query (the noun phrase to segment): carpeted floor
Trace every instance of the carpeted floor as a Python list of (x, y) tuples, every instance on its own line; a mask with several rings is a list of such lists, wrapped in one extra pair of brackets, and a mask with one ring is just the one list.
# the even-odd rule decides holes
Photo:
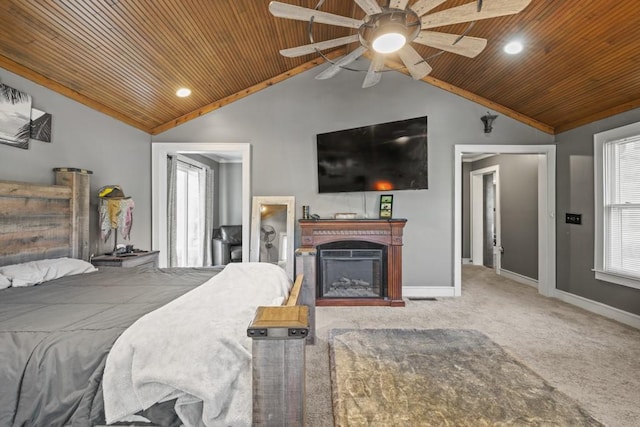
[(482, 333), (473, 330), (453, 329), (335, 329), (330, 332), (330, 354), (333, 406), (335, 425), (340, 427), (371, 426), (387, 427), (420, 426), (486, 426), (490, 425), (569, 426), (602, 426), (599, 422), (587, 414), (575, 401), (553, 388), (534, 372), (516, 360)]
[(507, 352), (530, 368), (552, 386), (576, 401), (595, 418), (612, 427), (635, 427), (640, 425), (640, 331), (556, 300), (540, 296), (534, 288), (508, 280), (483, 267), (463, 266), (463, 292), (460, 298), (442, 298), (435, 301), (407, 301), (407, 307), (317, 307), (317, 345), (307, 347), (307, 427), (329, 427), (333, 425), (329, 355), (329, 330), (343, 328), (363, 329), (368, 328), (471, 329), (480, 331)]

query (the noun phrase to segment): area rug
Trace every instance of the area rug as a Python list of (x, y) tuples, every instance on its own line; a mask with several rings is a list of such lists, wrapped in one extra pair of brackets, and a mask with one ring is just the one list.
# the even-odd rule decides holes
[(330, 331), (331, 377), (335, 426), (598, 426), (604, 425), (592, 417), (573, 400), (551, 386), (537, 374), (505, 352), (502, 348), (480, 332), (473, 330), (443, 329), (425, 330), (403, 329), (335, 329)]

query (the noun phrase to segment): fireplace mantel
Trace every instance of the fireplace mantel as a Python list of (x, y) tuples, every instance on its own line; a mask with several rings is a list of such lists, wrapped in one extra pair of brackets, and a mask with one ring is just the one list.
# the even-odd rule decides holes
[(316, 304), (320, 306), (325, 305), (371, 305), (404, 306), (402, 298), (402, 259), (403, 229), (406, 223), (407, 219), (352, 219), (347, 220), (321, 219), (317, 220), (299, 220), (301, 231), (301, 249), (311, 249), (326, 243), (342, 241), (367, 241), (387, 246), (387, 298), (318, 298)]

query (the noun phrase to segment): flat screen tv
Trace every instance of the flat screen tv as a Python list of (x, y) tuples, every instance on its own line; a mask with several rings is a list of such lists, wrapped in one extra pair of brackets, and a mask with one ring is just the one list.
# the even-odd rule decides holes
[(377, 124), (332, 132), (317, 134), (317, 150), (318, 184), (319, 193), (408, 190), (428, 189), (427, 120), (426, 116), (397, 121)]

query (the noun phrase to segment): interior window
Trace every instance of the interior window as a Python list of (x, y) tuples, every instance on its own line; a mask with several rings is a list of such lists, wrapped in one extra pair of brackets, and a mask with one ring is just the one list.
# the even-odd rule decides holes
[(596, 278), (640, 289), (640, 166), (640, 123), (595, 135), (596, 183), (596, 243), (595, 264)]
[(204, 168), (179, 160), (177, 165), (176, 206), (176, 251), (178, 267), (203, 266), (204, 230), (205, 208), (204, 197), (206, 185), (206, 173)]

